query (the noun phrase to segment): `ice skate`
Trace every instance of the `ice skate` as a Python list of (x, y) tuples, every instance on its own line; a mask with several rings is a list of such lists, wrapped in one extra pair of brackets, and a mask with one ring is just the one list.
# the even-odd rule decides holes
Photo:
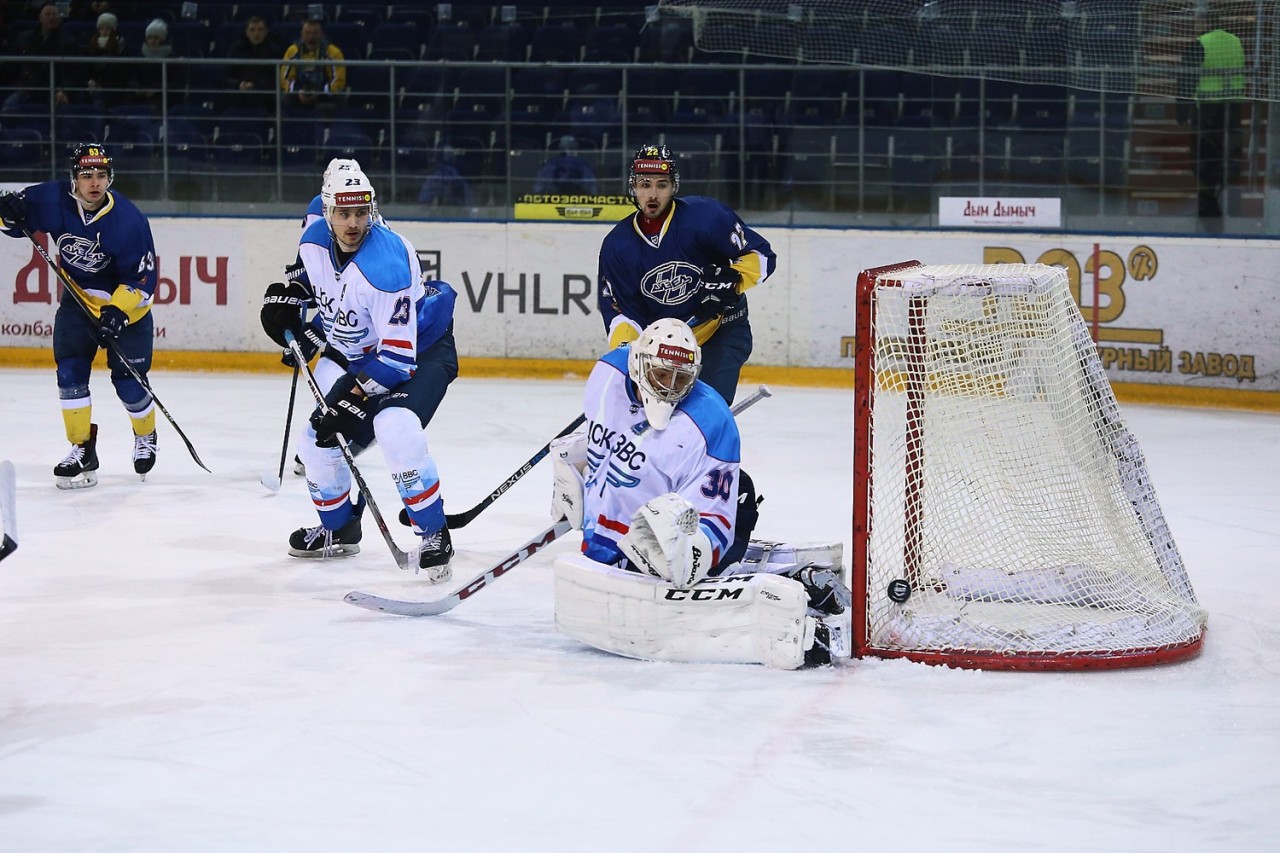
[(97, 424), (91, 424), (90, 435), (84, 443), (73, 444), (69, 453), (54, 469), (56, 487), (65, 490), (88, 488), (97, 484), (98, 480), (96, 472), (99, 466), (96, 450)]
[(442, 528), (435, 533), (423, 535), (419, 551), (419, 569), (425, 572), (430, 583), (435, 584), (446, 582), (452, 578), (450, 562), (454, 552), (448, 528)]
[(157, 452), (157, 432), (153, 430), (145, 435), (135, 435), (135, 442), (133, 452), (133, 464), (135, 472), (139, 474), (144, 482), (147, 475), (155, 465)]
[(296, 453), (293, 463), (293, 473), (298, 476), (305, 476), (305, 465)]
[(292, 556), (306, 558), (320, 558), (352, 556), (360, 552), (359, 543), (362, 537), (361, 518), (364, 505), (362, 501), (355, 505), (352, 517), (337, 531), (330, 531), (322, 525), (300, 528), (292, 533), (289, 540), (290, 546), (288, 553)]

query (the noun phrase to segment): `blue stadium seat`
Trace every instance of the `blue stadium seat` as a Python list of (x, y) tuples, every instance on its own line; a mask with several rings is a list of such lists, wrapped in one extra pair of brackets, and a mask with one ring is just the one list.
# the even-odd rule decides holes
[(598, 63), (629, 63), (635, 61), (638, 50), (638, 39), (635, 31), (623, 24), (593, 26), (585, 33), (584, 44), (583, 61)]
[(569, 63), (581, 61), (584, 37), (582, 31), (569, 22), (545, 24), (534, 29), (530, 41), (529, 62), (548, 62)]
[(375, 28), (372, 33), (368, 57), (371, 60), (399, 60), (416, 61), (422, 58), (425, 47), (426, 31), (419, 27), (405, 24), (387, 23)]
[(508, 24), (493, 24), (480, 30), (477, 34), (475, 57), (477, 61), (500, 62), (524, 62), (528, 52), (528, 37), (523, 26), (517, 23)]

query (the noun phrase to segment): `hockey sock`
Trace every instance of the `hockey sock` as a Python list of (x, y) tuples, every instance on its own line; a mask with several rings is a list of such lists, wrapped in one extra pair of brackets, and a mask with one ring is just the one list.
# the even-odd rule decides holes
[(155, 432), (156, 426), (156, 417), (154, 405), (149, 402), (147, 408), (142, 414), (130, 412), (133, 432), (137, 436), (144, 436)]
[(65, 430), (68, 441), (73, 444), (82, 444), (89, 439), (91, 427), (91, 399), (87, 396), (79, 398), (62, 400), (62, 412)]

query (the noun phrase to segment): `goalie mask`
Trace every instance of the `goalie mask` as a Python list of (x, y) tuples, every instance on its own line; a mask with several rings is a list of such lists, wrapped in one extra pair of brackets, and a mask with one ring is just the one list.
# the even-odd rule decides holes
[(701, 352), (691, 329), (686, 323), (676, 319), (666, 318), (656, 321), (644, 329), (639, 338), (631, 343), (628, 359), (628, 374), (636, 387), (647, 418), (652, 427), (659, 430), (665, 429), (678, 403), (690, 394), (701, 368)]
[(676, 157), (667, 145), (648, 145), (637, 149), (633, 156), (629, 171), (627, 186), (628, 193), (634, 201), (636, 181), (643, 178), (667, 177), (671, 179), (673, 187), (672, 195), (678, 194), (680, 178)]
[(75, 146), (69, 158), (69, 173), (71, 180), (71, 190), (74, 195), (76, 191), (75, 181), (78, 175), (84, 172), (100, 169), (106, 170), (108, 177), (108, 189), (114, 180), (113, 160), (102, 145), (95, 143), (80, 143)]

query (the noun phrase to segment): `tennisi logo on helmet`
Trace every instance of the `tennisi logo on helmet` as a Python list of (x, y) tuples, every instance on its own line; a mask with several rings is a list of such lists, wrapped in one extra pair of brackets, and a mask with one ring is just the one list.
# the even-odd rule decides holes
[(695, 359), (695, 355), (693, 351), (665, 343), (660, 343), (656, 354), (659, 359), (678, 362), (694, 363)]
[(371, 206), (373, 198), (372, 193), (365, 191), (356, 191), (352, 192), (337, 192), (334, 196), (334, 206), (341, 207), (348, 207)]

